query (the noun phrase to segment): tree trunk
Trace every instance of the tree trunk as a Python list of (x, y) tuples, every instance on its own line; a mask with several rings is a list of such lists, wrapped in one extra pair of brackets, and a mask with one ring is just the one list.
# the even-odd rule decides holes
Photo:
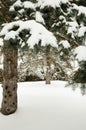
[(3, 96), (1, 108), (1, 113), (5, 115), (7, 115), (11, 114), (15, 112), (17, 108), (17, 67), (18, 51), (16, 45), (11, 45), (11, 44), (7, 47), (4, 43), (4, 61), (3, 66), (4, 64), (3, 73), (3, 85), (2, 83), (3, 91)]
[(51, 79), (50, 72), (49, 68), (47, 68), (46, 73), (46, 84), (50, 84), (51, 83)]
[(50, 57), (48, 55), (46, 58), (47, 65), (46, 72), (46, 84), (50, 84), (51, 82), (51, 74), (50, 61)]

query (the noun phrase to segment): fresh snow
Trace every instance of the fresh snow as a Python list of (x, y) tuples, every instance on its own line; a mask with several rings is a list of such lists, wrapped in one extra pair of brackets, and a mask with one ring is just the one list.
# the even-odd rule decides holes
[[(66, 83), (67, 82), (59, 81), (53, 81), (52, 80), (51, 85), (45, 85), (45, 82), (36, 82), (18, 83), (18, 109), (16, 113), (8, 116), (5, 116), (0, 113), (0, 130), (86, 130), (86, 118), (85, 114), (86, 110), (86, 96), (82, 96), (80, 92), (80, 89), (77, 88), (76, 91), (72, 91), (71, 88), (67, 87), (66, 88), (64, 87)], [(1, 104), (2, 96), (2, 88), (0, 85), (0, 102)]]
[(14, 7), (22, 7), (22, 3), (21, 0), (17, 0), (13, 6)]
[(38, 0), (38, 4), (37, 2), (38, 6), (40, 6), (41, 9), (47, 6), (54, 7), (52, 8), (60, 7), (60, 3), (67, 3), (69, 1), (67, 0)]
[(11, 31), (7, 33), (4, 39), (5, 40), (14, 39), (15, 40), (17, 35), (15, 31)]
[(76, 32), (77, 34), (78, 27), (78, 23), (75, 21), (71, 22), (68, 22), (66, 23), (68, 26), (67, 34), (71, 34), (73, 39)]
[(67, 49), (70, 48), (70, 43), (66, 40), (61, 40), (63, 41), (59, 42), (59, 45), (63, 45), (62, 46)]
[(27, 1), (21, 2), (21, 0), (18, 0), (10, 7), (10, 11), (14, 11), (15, 9), (13, 8), (18, 7), (24, 7), (26, 9), (30, 9), (28, 8), (35, 10), (35, 4), (29, 1)]
[(81, 37), (85, 35), (86, 31), (86, 26), (81, 26), (83, 27), (80, 27), (78, 34), (79, 37)]
[(35, 6), (32, 2), (28, 1), (27, 1), (23, 2), (23, 4), (24, 8), (29, 9), (29, 8), (35, 10)]
[(82, 6), (79, 6), (75, 4), (73, 4), (73, 9), (78, 10), (78, 16), (82, 14), (84, 14), (86, 17), (86, 7)]
[(20, 19), (19, 21), (15, 21), (10, 23), (5, 24), (0, 33), (0, 36), (3, 36), (7, 34), (13, 27), (14, 26), (18, 26), (23, 23), (22, 22)]
[(76, 54), (76, 59), (78, 59), (78, 61), (86, 61), (86, 46), (81, 46), (77, 47), (74, 51), (75, 56)]
[[(29, 47), (33, 48), (35, 44), (39, 44), (37, 43), (41, 42), (41, 46), (51, 45), (52, 47), (56, 47), (56, 48), (58, 47), (56, 38), (55, 37), (53, 34), (54, 33), (52, 33), (45, 28), (44, 26), (39, 23), (38, 23), (34, 20), (23, 21), (19, 20), (19, 21), (12, 22), (8, 24), (6, 24), (3, 28), (0, 33), (0, 36), (4, 36), (4, 40), (16, 39), (17, 35), (19, 37), (20, 32), (22, 32), (24, 30), (28, 30), (29, 32), (29, 33), (27, 36), (26, 34), (27, 38), (26, 44), (27, 43)], [(12, 29), (14, 26), (18, 26), (19, 27), (16, 31), (12, 31)], [(20, 39), (22, 40), (21, 37)], [(20, 43), (22, 44), (21, 41)]]
[[(3, 69), (3, 56), (4, 55), (0, 54), (0, 69)], [(1, 53), (1, 52), (0, 51), (0, 53)]]
[(41, 13), (38, 11), (36, 11), (36, 13), (35, 17), (36, 21), (45, 25), (45, 23)]
[(3, 64), (0, 63), (0, 69), (3, 69)]
[(4, 39), (0, 38), (0, 46), (3, 46), (3, 40)]

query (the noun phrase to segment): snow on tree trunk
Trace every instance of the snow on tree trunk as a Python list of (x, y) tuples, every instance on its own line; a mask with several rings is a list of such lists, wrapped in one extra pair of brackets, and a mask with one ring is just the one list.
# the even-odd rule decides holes
[(8, 115), (14, 113), (16, 111), (17, 107), (17, 66), (18, 52), (17, 47), (14, 45), (15, 46), (11, 45), (8, 46), (4, 44), (4, 61), (3, 65), (4, 63), (3, 74), (3, 86), (2, 84), (3, 88), (3, 96), (1, 108), (1, 113), (5, 114), (3, 115)]

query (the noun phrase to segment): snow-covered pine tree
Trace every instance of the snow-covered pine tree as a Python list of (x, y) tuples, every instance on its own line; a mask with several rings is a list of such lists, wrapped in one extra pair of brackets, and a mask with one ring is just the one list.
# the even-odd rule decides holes
[[(86, 20), (85, 15), (85, 7), (81, 6), (80, 5), (80, 0), (63, 0), (55, 1), (49, 0), (51, 1), (42, 0), (34, 1), (34, 3), (30, 1), (22, 1), (18, 0), (20, 1), (16, 1), (12, 7), (10, 9), (11, 13), (16, 14), (14, 17), (16, 19), (21, 19), (25, 20), (29, 19), (33, 19), (42, 24), (50, 31), (55, 35), (58, 41), (59, 48), (58, 49), (59, 55), (57, 55), (57, 58), (56, 63), (59, 60), (61, 70), (64, 70), (64, 67), (66, 71), (61, 71), (65, 73), (63, 74), (66, 79), (67, 81), (67, 79), (73, 70), (75, 62), (74, 64), (74, 58), (73, 49), (82, 44), (85, 43), (85, 37), (84, 35), (81, 39), (80, 36), (79, 31), (81, 27), (81, 23), (84, 23), (84, 27), (85, 25)], [(71, 71), (68, 73), (66, 72)], [(59, 57), (60, 55), (60, 59)]]
[(73, 4), (73, 10), (76, 14), (76, 20), (78, 24), (78, 30), (76, 39), (78, 44), (78, 45), (74, 50), (74, 54), (75, 58), (78, 62), (79, 66), (78, 68), (75, 72), (72, 79), (73, 79), (73, 82), (84, 83), (86, 83), (86, 75), (85, 77), (86, 73), (86, 66), (85, 68), (86, 64), (86, 55), (85, 57), (86, 53), (85, 55), (86, 49), (86, 1), (82, 0), (84, 1), (78, 0), (77, 3), (77, 5)]
[[(36, 3), (32, 3), (31, 1), (22, 1), (18, 0), (20, 1), (16, 1), (12, 7), (10, 9), (11, 14), (16, 14), (15, 16), (13, 15), (14, 19), (23, 19), (23, 20), (27, 19), (25, 20), (30, 19), (34, 19), (38, 22), (43, 24), (48, 30), (53, 32), (56, 36), (57, 39), (60, 39), (61, 37), (59, 38), (57, 37), (55, 27), (52, 25), (57, 24), (55, 23), (59, 21), (58, 17), (62, 14), (59, 13), (61, 13), (60, 11), (60, 7), (62, 3), (64, 4), (65, 2), (65, 5), (69, 1), (63, 2), (65, 1), (57, 1), (57, 2), (54, 0), (53, 2), (52, 0), (49, 2), (48, 2), (44, 0), (40, 1), (42, 0), (36, 1)], [(66, 74), (65, 74), (64, 70), (63, 72), (64, 69), (61, 64), (62, 64), (62, 62), (58, 65), (60, 65), (58, 68), (60, 67), (62, 71), (60, 72), (63, 73), (64, 71), (63, 77), (59, 79), (63, 79), (64, 76), (65, 77)], [(67, 48), (68, 48), (69, 51), (69, 47), (67, 47), (64, 49), (64, 51), (67, 55)], [(62, 28), (62, 26), (61, 24), (59, 28)], [(64, 38), (62, 35), (62, 39), (64, 39), (65, 35)], [(49, 57), (45, 59), (47, 59), (50, 57), (48, 56)], [(50, 52), (52, 50), (51, 48)], [(58, 62), (58, 57), (57, 60)], [(46, 67), (49, 68), (51, 67)], [(57, 77), (59, 77), (58, 75)], [(47, 64), (47, 61), (46, 62)]]
[[(4, 72), (3, 79), (3, 98), (2, 102), (1, 111), (3, 114), (8, 115), (15, 112), (17, 108), (17, 70), (18, 52), (18, 47), (22, 48), (26, 47), (33, 48), (35, 46), (39, 45), (41, 42), (41, 46), (46, 46), (50, 45), (54, 47), (57, 47), (57, 41), (54, 35), (43, 26), (42, 24), (38, 23), (34, 20), (28, 20), (26, 16), (26, 20), (24, 17), (20, 20), (17, 20), (4, 25), (4, 26), (1, 31), (0, 36), (3, 37), (4, 45), (4, 67), (3, 74)], [(32, 2), (31, 4), (29, 3), (28, 5), (32, 5)], [(21, 4), (19, 3), (19, 8)], [(20, 2), (19, 0), (16, 2)]]
[[(39, 6), (39, 3), (37, 1), (33, 1), (36, 3), (33, 3), (30, 1), (16, 1), (12, 7), (10, 9), (11, 14), (15, 14), (16, 11), (16, 16), (14, 16), (14, 19), (24, 19), (22, 20), (33, 19), (37, 21), (37, 22), (42, 24), (45, 25), (44, 20), (40, 11), (38, 11), (39, 9), (38, 10)], [(47, 73), (49, 72), (50, 74), (50, 65), (48, 64), (47, 63), (50, 63), (47, 61), (51, 61), (50, 60), (48, 55), (46, 58), (46, 69), (47, 71), (46, 75), (51, 75)], [(45, 46), (45, 50), (44, 48), (40, 46), (40, 44), (36, 46), (35, 45), (36, 50), (39, 48), (41, 48), (37, 51), (45, 51), (46, 54), (46, 49), (50, 47)], [(48, 78), (49, 81), (51, 79), (47, 77), (49, 77), (51, 76), (45, 76), (47, 81), (47, 78)], [(40, 42), (41, 44), (41, 39)], [(20, 4), (18, 3), (20, 2)], [(50, 50), (51, 52), (51, 49)], [(49, 53), (49, 50), (48, 51)], [(49, 82), (50, 84), (50, 81)]]
[[(59, 44), (58, 50), (60, 58), (60, 63), (62, 63), (64, 67), (64, 62), (65, 60), (66, 65), (67, 65), (65, 69), (67, 70), (66, 72), (68, 72), (68, 69), (70, 70), (69, 74), (65, 73), (68, 75), (67, 77), (71, 76), (72, 74), (73, 69), (77, 69), (75, 68), (74, 67), (76, 57), (74, 53), (74, 49), (75, 50), (81, 45), (85, 47), (86, 43), (86, 9), (85, 4), (83, 7), (84, 0), (83, 2), (79, 0), (80, 1), (74, 1), (74, 0), (69, 2), (68, 0), (64, 1), (65, 0), (60, 0), (58, 3), (56, 0), (54, 4), (54, 1), (48, 2), (45, 0), (39, 0), (38, 3), (38, 8), (37, 9), (41, 11), (42, 16), (44, 20), (45, 25), (48, 30), (52, 31), (54, 35), (55, 35), (58, 40), (58, 46)], [(81, 63), (79, 62), (78, 62), (79, 64)], [(83, 69), (85, 69), (84, 66)], [(83, 73), (82, 74), (84, 77)], [(85, 58), (85, 54), (84, 56)], [(82, 60), (83, 61), (83, 57)], [(85, 59), (84, 57), (84, 61)], [(62, 60), (63, 62), (61, 62)], [(76, 68), (76, 65), (75, 66)], [(80, 81), (81, 83), (81, 80)], [(86, 80), (85, 81), (86, 83)]]

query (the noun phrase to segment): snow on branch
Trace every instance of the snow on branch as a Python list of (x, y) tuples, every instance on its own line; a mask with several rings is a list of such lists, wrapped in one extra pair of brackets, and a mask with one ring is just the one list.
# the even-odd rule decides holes
[[(25, 43), (28, 44), (29, 47), (32, 48), (37, 44), (39, 44), (40, 41), (41, 45), (42, 46), (51, 45), (53, 47), (58, 47), (56, 38), (55, 37), (51, 32), (47, 30), (44, 26), (39, 23), (38, 23), (34, 20), (23, 21), (19, 20), (21, 21), (17, 21), (6, 24), (3, 28), (0, 33), (0, 36), (3, 36), (5, 41), (7, 41), (11, 39), (16, 40), (16, 38), (23, 42), (24, 44), (23, 38), (23, 36), (25, 40), (26, 39)], [(22, 47), (21, 41), (19, 44), (21, 44)]]
[(78, 34), (79, 37), (85, 36), (86, 32), (86, 26), (81, 26), (83, 27), (80, 27)]
[(17, 0), (10, 8), (10, 11), (14, 11), (16, 7), (17, 8), (21, 8), (24, 7), (26, 9), (30, 9), (28, 8), (35, 10), (35, 6), (34, 3), (30, 2), (31, 1), (26, 1), (22, 2), (21, 0)]
[(62, 46), (67, 49), (70, 48), (70, 43), (66, 40), (61, 40), (63, 41), (59, 42), (59, 45), (63, 45)]
[(3, 46), (3, 40), (4, 39), (0, 38), (0, 47)]
[[(54, 8), (59, 7), (60, 7), (60, 3), (64, 3), (65, 4), (69, 2), (69, 0), (37, 0), (36, 5), (42, 7), (40, 8), (44, 8), (46, 6), (50, 6)], [(14, 10), (15, 7), (23, 7), (24, 5), (24, 8), (31, 8), (35, 10), (35, 5), (34, 7), (35, 4), (27, 0), (27, 1), (22, 2), (21, 0), (17, 0), (13, 5), (12, 7), (11, 5), (10, 11)]]
[(77, 60), (80, 61), (86, 61), (86, 46), (81, 46), (77, 47), (74, 51), (74, 55), (75, 54)]
[(41, 9), (47, 6), (49, 7), (49, 6), (54, 8), (59, 7), (60, 7), (60, 4), (63, 3), (65, 4), (68, 3), (68, 0), (38, 0), (38, 4), (37, 2), (38, 5)]
[(73, 9), (78, 10), (78, 16), (82, 14), (84, 14), (86, 17), (86, 7), (82, 6), (79, 6), (75, 4), (73, 4)]

